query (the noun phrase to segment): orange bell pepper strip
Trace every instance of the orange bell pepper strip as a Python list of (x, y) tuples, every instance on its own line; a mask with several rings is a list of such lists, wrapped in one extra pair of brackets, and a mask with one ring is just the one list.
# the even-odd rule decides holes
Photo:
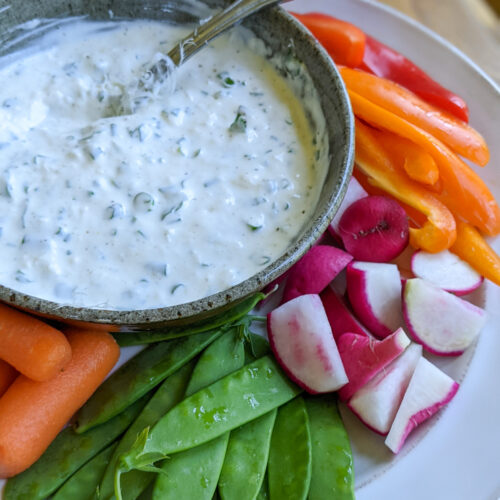
[(389, 111), (373, 103), (367, 99), (352, 91), (348, 90), (354, 115), (377, 128), (382, 128), (408, 139), (421, 147), (433, 157), (439, 169), (439, 175), (443, 190), (435, 196), (455, 214), (476, 227), (489, 236), (500, 234), (500, 209), (490, 191), (482, 179), (466, 164), (440, 141), (427, 132)]
[(477, 230), (472, 226), (457, 219), (457, 238), (454, 244), (451, 246), (450, 251), (454, 253), (467, 262), (480, 274), (491, 281), (500, 286), (500, 257), (491, 247)]
[(289, 12), (310, 30), (313, 35), (323, 46), (336, 63), (352, 67), (356, 67), (360, 65), (363, 59), (366, 36), (364, 32), (355, 26), (347, 22), (337, 19), (325, 14), (314, 12), (304, 14), (300, 14)]
[(397, 115), (431, 134), (448, 146), (454, 152), (468, 159), (478, 165), (483, 166), (487, 164), (490, 158), (489, 149), (483, 137), (474, 129), (462, 121), (439, 110), (435, 107), (428, 104), (410, 91), (391, 81), (362, 71), (344, 67), (339, 70), (347, 88), (360, 95), (377, 105)]
[(356, 118), (355, 160), (356, 165), (364, 174), (368, 176), (371, 183), (397, 199), (426, 215), (427, 219), (420, 228), (410, 228), (410, 243), (414, 248), (436, 253), (449, 248), (454, 242), (456, 238), (456, 229), (454, 217), (449, 210), (428, 191), (422, 186), (410, 180), (395, 167), (392, 160), (372, 132), (370, 128)]
[(376, 136), (377, 140), (379, 140), (386, 150), (390, 151), (392, 156), (397, 160), (397, 166), (402, 167), (408, 176), (412, 179), (429, 187), (434, 187), (439, 190), (440, 186), (435, 186), (439, 178), (439, 171), (435, 161), (431, 155), (412, 142), (399, 136), (383, 130), (374, 132)]

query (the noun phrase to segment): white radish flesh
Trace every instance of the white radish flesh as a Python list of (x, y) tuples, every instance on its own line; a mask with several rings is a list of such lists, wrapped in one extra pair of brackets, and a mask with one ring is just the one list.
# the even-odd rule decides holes
[(416, 344), (411, 344), (402, 355), (395, 360), (362, 388), (353, 396), (348, 404), (349, 408), (370, 428), (383, 436), (388, 433), (406, 391), (415, 368), (421, 358), (422, 348)]
[(351, 176), (345, 196), (338, 210), (328, 228), (330, 232), (333, 236), (338, 238), (338, 225), (341, 218), (346, 209), (353, 203), (358, 200), (367, 196), (368, 194), (357, 180)]
[(476, 338), (485, 324), (486, 314), (484, 310), (458, 297), (439, 288), (427, 281), (416, 278), (406, 281), (403, 294), (403, 311), (408, 330), (415, 341), (421, 343), (426, 350), (437, 355), (452, 356), (460, 355)]
[(434, 254), (423, 251), (419, 251), (414, 254), (411, 261), (411, 268), (413, 273), (416, 277), (424, 279), (431, 282), (440, 288), (458, 295), (464, 295), (470, 293), (478, 288), (483, 283), (483, 277), (476, 272), (469, 264), (447, 250)]
[(320, 296), (313, 294), (298, 297), (282, 305), (268, 314), (268, 333), (271, 347), (277, 359), (291, 379), (310, 393), (321, 393), (334, 391), (345, 385), (348, 381)]
[(453, 399), (459, 387), (456, 382), (434, 365), (424, 358), (421, 358), (418, 363), (385, 442), (388, 447), (395, 453), (399, 452), (410, 432), (421, 423), (425, 421)]

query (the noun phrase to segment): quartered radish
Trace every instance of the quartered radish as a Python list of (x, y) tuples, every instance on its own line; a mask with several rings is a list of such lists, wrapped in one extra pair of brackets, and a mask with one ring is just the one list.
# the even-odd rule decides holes
[(393, 264), (364, 262), (351, 262), (347, 268), (347, 290), (350, 302), (356, 315), (368, 330), (378, 337), (383, 338), (389, 335), (403, 325), (401, 310), (401, 283), (400, 276), (397, 266)]
[(403, 310), (405, 319), (409, 332), (415, 341), (421, 343), (426, 350), (438, 355), (451, 356), (460, 355), (475, 339), (485, 324), (486, 314), (484, 310), (454, 295), (439, 288), (427, 281), (417, 278), (406, 280), (403, 293)]
[(340, 249), (332, 246), (322, 245), (316, 245), (309, 250), (289, 271), (283, 294), (283, 303), (301, 295), (320, 293), (348, 264), (352, 260), (352, 256)]
[(298, 297), (287, 302), (268, 314), (267, 321), (269, 339), (271, 347), (277, 359), (291, 379), (310, 393), (321, 393), (334, 391), (345, 385), (348, 381), (331, 329), (319, 295), (309, 294)]
[(409, 384), (411, 378), (422, 354), (422, 348), (417, 344), (411, 344), (401, 356), (396, 359), (356, 393), (349, 401), (348, 406), (368, 427), (379, 434), (384, 435), (388, 433)]
[(406, 348), (410, 345), (410, 340), (401, 328), (383, 340), (378, 340), (364, 336), (357, 335), (352, 333), (345, 333), (337, 342), (338, 348), (349, 382), (339, 390), (339, 396), (342, 401), (348, 401), (358, 390), (364, 386), (396, 358), (403, 353)]
[(346, 209), (353, 203), (358, 200), (367, 196), (368, 194), (357, 180), (351, 176), (345, 196), (338, 210), (328, 228), (329, 232), (335, 237), (338, 238), (338, 225), (341, 218)]
[(395, 453), (398, 453), (411, 431), (434, 414), (453, 399), (459, 387), (457, 383), (434, 365), (424, 358), (420, 358), (390, 430), (384, 443)]
[(476, 272), (468, 263), (460, 259), (457, 255), (446, 250), (435, 254), (422, 251), (417, 251), (413, 256), (411, 262), (411, 268), (413, 273), (416, 277), (424, 279), (431, 282), (440, 288), (458, 295), (464, 295), (470, 293), (478, 288), (483, 283), (483, 277)]
[(320, 294), (321, 299), (334, 336), (337, 342), (342, 335), (346, 333), (351, 333), (361, 335), (369, 338), (371, 335), (355, 317), (349, 308), (346, 302), (330, 285)]
[(383, 196), (369, 196), (358, 200), (350, 205), (345, 211), (338, 224), (338, 232), (347, 251), (357, 260), (376, 262), (388, 262), (396, 257), (407, 247), (409, 239), (409, 225), (406, 213), (396, 200)]

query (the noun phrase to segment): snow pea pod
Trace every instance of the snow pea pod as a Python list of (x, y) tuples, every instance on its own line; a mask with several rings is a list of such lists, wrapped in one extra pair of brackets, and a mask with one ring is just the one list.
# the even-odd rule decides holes
[(271, 349), (268, 341), (263, 336), (250, 332), (249, 332), (247, 336), (247, 342), (245, 346), (246, 358), (246, 363), (249, 363), (261, 357), (271, 353)]
[(191, 360), (213, 341), (221, 335), (222, 331), (216, 331), (152, 345), (142, 351), (123, 365), (106, 380), (77, 414), (77, 421), (76, 432), (81, 433), (108, 420), (121, 412), (144, 394), (150, 391), (166, 378)]
[[(195, 364), (193, 360), (171, 375), (162, 383), (151, 399), (121, 439), (108, 464), (101, 479), (99, 487), (100, 498), (106, 500), (114, 499), (114, 470), (121, 454), (127, 451), (133, 445), (138, 434), (146, 427), (155, 424), (163, 415), (184, 398), (185, 392)], [(123, 497), (128, 500), (133, 500), (157, 477), (152, 473), (135, 470), (122, 476), (122, 487)]]
[(100, 479), (116, 447), (117, 443), (114, 444), (105, 449), (88, 462), (72, 476), (63, 485), (52, 498), (52, 500), (87, 500), (93, 497), (96, 492)]
[(231, 432), (225, 459), (219, 480), (219, 492), (222, 500), (255, 500), (262, 486), (267, 466), (271, 437), (277, 412), (276, 409), (258, 418)]
[(81, 467), (111, 443), (127, 429), (140, 412), (150, 397), (148, 393), (120, 414), (104, 424), (93, 429), (84, 434), (78, 434), (70, 427), (66, 428), (59, 434), (39, 460), (27, 470), (8, 481), (4, 491), (3, 500), (43, 500), (55, 491)]
[(148, 470), (152, 463), (164, 458), (168, 455), (198, 446), (218, 437), (229, 431), (257, 418), (292, 399), (302, 390), (290, 381), (272, 357), (265, 356), (227, 376), (185, 399), (171, 410), (151, 429), (145, 429), (129, 452), (121, 457), (115, 476), (115, 484), (119, 482), (120, 474), (135, 468)]
[(298, 397), (279, 409), (272, 436), (268, 467), (269, 485), (269, 492), (271, 500), (305, 500), (308, 494), (311, 478), (312, 455), (311, 446), (311, 438), (309, 420), (303, 397)]
[(242, 318), (256, 306), (266, 295), (260, 292), (249, 297), (230, 309), (212, 318), (198, 322), (185, 326), (172, 327), (167, 329), (160, 329), (156, 331), (137, 332), (127, 333), (117, 333), (113, 334), (115, 338), (120, 346), (128, 346), (139, 345), (158, 342), (187, 336), (199, 333), (222, 329), (227, 330), (236, 322)]
[(309, 494), (309, 499), (316, 500), (334, 499), (343, 500), (354, 500), (353, 488), (354, 478), (353, 459), (349, 439), (338, 410), (336, 399), (330, 395), (310, 397), (306, 399), (306, 405), (310, 421), (311, 429), (312, 453), (313, 458), (311, 482)]
[(268, 481), (268, 477), (267, 470), (265, 476), (265, 477), (258, 494), (256, 498), (256, 500), (268, 500), (269, 498)]
[[(217, 438), (202, 445), (174, 455), (161, 466), (162, 474), (158, 475), (153, 494), (153, 500), (176, 500), (180, 498), (185, 498), (201, 500), (210, 500), (215, 492), (226, 452), (230, 432), (226, 432)], [(237, 370), (243, 366), (245, 357), (243, 337), (239, 332), (237, 328), (233, 328), (210, 345), (202, 354), (195, 368), (186, 392), (188, 397), (225, 376)]]

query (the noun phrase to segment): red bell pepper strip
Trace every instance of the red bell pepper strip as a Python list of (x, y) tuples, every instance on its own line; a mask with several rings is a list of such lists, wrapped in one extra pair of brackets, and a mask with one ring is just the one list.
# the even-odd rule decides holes
[(362, 63), (363, 59), (366, 35), (357, 27), (347, 22), (335, 18), (325, 14), (313, 12), (305, 14), (300, 14), (289, 12), (310, 30), (315, 37), (323, 46), (336, 63), (350, 67), (357, 67)]
[(469, 111), (466, 103), (462, 98), (440, 85), (419, 67), (400, 53), (375, 39), (367, 35), (365, 45), (363, 61), (360, 68), (376, 75), (393, 81), (413, 92), (425, 101), (453, 115), (463, 121), (468, 123)]

